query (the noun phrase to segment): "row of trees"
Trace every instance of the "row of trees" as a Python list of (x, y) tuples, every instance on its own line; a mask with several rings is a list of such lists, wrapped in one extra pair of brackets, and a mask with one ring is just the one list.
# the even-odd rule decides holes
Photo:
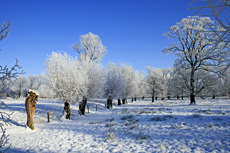
[(49, 87), (46, 82), (47, 82), (46, 77), (42, 74), (41, 74), (37, 76), (35, 75), (31, 75), (27, 78), (24, 76), (19, 76), (18, 78), (8, 79), (10, 80), (5, 80), (4, 85), (6, 88), (5, 90), (1, 90), (0, 96), (3, 97), (7, 96), (8, 97), (12, 97), (16, 98), (16, 97), (20, 98), (21, 97), (25, 97), (28, 90), (29, 89), (36, 91), (40, 93), (40, 97), (44, 98), (47, 97), (53, 97), (54, 93), (50, 90), (46, 90), (50, 88)]
[[(49, 65), (49, 71), (53, 70), (49, 82), (47, 76), (41, 74), (37, 76), (31, 75), (27, 78), (23, 76), (18, 77), (7, 84), (11, 89), (7, 91), (8, 96), (16, 96), (25, 95), (26, 89), (31, 89), (39, 92), (41, 97), (57, 97), (64, 101), (73, 102), (81, 101), (84, 96), (91, 99), (111, 96), (114, 98), (118, 98), (122, 99), (136, 97), (142, 98), (143, 97), (152, 97), (152, 101), (158, 98), (161, 99), (175, 97), (180, 97), (189, 96), (190, 93), (189, 88), (189, 70), (183, 69), (169, 68), (155, 69), (151, 67), (147, 67), (148, 73), (146, 77), (143, 72), (139, 72), (134, 70), (131, 65), (122, 63), (119, 66), (114, 63), (110, 63), (105, 68), (99, 65), (90, 63), (82, 63), (63, 52), (53, 52), (51, 56), (47, 60), (47, 66)], [(195, 91), (196, 95), (205, 96), (212, 96), (214, 99), (217, 94), (219, 96), (230, 95), (230, 70), (227, 70), (225, 74), (219, 79), (215, 79), (218, 77), (215, 73), (211, 73), (204, 71), (199, 71), (195, 73), (194, 81)]]

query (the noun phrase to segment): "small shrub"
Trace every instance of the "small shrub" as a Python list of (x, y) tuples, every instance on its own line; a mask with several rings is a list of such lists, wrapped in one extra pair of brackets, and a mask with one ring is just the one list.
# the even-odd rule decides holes
[(134, 125), (130, 126), (130, 130), (137, 129), (138, 129), (138, 127), (135, 123)]
[(205, 111), (204, 113), (209, 115), (213, 115), (214, 113), (211, 111)]
[(209, 128), (215, 128), (215, 124), (211, 123), (207, 125)]
[(105, 136), (105, 140), (108, 141), (115, 141), (116, 139), (116, 137), (114, 133), (110, 133), (108, 132)]
[(144, 110), (140, 110), (139, 113), (142, 114), (147, 114), (152, 112), (150, 111)]
[(224, 115), (226, 115), (226, 112), (222, 110), (219, 114)]
[(170, 128), (174, 129), (177, 129), (182, 128), (177, 124), (174, 125)]
[(118, 124), (114, 122), (110, 123), (108, 123), (104, 126), (109, 127), (116, 126)]
[(111, 122), (115, 119), (113, 118), (109, 119), (104, 120), (107, 122)]
[(97, 124), (95, 125), (100, 124), (103, 122), (99, 121), (90, 121), (89, 124)]
[(120, 114), (121, 112), (117, 110), (113, 111), (113, 114)]
[(133, 120), (132, 123), (135, 124), (139, 122), (139, 120), (137, 119), (135, 120)]
[(140, 133), (138, 134), (136, 139), (139, 140), (144, 140), (149, 138), (151, 136), (147, 135), (142, 134), (144, 133)]
[(128, 120), (126, 120), (124, 124), (125, 126), (129, 126), (129, 124), (130, 124)]
[(208, 110), (199, 110), (199, 112), (210, 115), (213, 115), (214, 113), (212, 111)]

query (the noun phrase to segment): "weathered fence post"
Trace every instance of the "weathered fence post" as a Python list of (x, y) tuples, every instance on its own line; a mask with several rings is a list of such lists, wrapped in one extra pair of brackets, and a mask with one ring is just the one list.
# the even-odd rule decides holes
[(48, 122), (50, 122), (49, 112), (47, 112), (48, 118)]

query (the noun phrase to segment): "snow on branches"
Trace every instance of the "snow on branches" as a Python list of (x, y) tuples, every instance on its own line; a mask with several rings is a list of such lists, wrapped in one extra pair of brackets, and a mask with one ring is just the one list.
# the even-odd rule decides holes
[(88, 81), (86, 76), (86, 72), (81, 65), (79, 61), (75, 58), (75, 59), (66, 53), (64, 52), (52, 52), (52, 55), (48, 56), (48, 59), (46, 60), (45, 67), (45, 71), (48, 81), (48, 83), (50, 87), (55, 93), (58, 98), (65, 102), (76, 102), (82, 99), (82, 97), (86, 95), (87, 93), (86, 82)]
[(81, 35), (80, 39), (80, 43), (76, 43), (70, 46), (79, 53), (79, 57), (81, 61), (84, 60), (91, 61), (95, 61), (99, 63), (100, 62), (102, 57), (107, 53), (106, 47), (103, 45), (101, 40), (99, 36), (90, 32), (88, 34), (82, 35)]
[(216, 38), (215, 34), (210, 36), (209, 29), (209, 25), (213, 23), (209, 17), (188, 16), (188, 17), (183, 19), (175, 25), (170, 27), (169, 32), (163, 34), (169, 38), (177, 40), (178, 44), (171, 43), (168, 47), (163, 50), (164, 53), (173, 53), (177, 58), (174, 65), (178, 70), (183, 69), (187, 69), (190, 71), (189, 78), (189, 86), (191, 101), (191, 103), (195, 102), (195, 73), (202, 71), (214, 72), (216, 73), (220, 72), (222, 67), (229, 62), (230, 51), (226, 47), (226, 43), (220, 43), (217, 45), (209, 38), (214, 39)]

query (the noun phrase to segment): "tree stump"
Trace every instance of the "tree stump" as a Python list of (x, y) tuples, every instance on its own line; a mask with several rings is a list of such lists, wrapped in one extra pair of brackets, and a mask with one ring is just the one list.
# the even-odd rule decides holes
[(27, 95), (27, 97), (25, 103), (26, 110), (27, 114), (27, 125), (26, 123), (27, 127), (28, 127), (33, 130), (34, 128), (33, 124), (33, 120), (36, 108), (36, 104), (38, 100), (39, 95), (38, 95), (34, 92), (33, 91), (29, 91)]

